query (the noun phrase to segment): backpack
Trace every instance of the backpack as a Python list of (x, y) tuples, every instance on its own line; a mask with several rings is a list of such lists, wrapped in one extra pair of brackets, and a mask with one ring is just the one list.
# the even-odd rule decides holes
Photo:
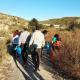
[(20, 46), (16, 46), (16, 53), (19, 55), (21, 55), (22, 50)]
[(57, 38), (55, 37), (54, 38), (53, 36), (52, 41), (54, 44), (57, 40)]
[(54, 43), (54, 46), (60, 47), (61, 45), (61, 41), (56, 41), (58, 42)]

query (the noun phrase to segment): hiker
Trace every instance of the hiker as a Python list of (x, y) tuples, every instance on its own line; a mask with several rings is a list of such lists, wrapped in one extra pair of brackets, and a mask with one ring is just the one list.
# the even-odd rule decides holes
[(41, 58), (41, 54), (42, 50), (41, 52), (43, 45), (44, 47), (45, 43), (44, 34), (48, 32), (44, 31), (43, 33), (38, 29), (40, 28), (36, 28), (36, 29), (33, 33), (31, 38), (29, 44), (31, 51), (33, 63), (35, 67), (35, 70), (33, 71), (35, 71), (39, 70), (39, 66)]
[(18, 44), (19, 40), (19, 31), (17, 30), (15, 30), (13, 34), (12, 40), (13, 50), (15, 58), (16, 56), (16, 50), (15, 49)]
[(51, 61), (53, 64), (56, 56), (57, 59), (58, 57), (58, 61), (60, 65), (61, 63), (62, 56), (61, 52), (61, 48), (62, 44), (61, 39), (59, 35), (60, 34), (55, 34), (52, 39), (52, 41), (51, 46), (52, 46), (50, 55)]
[(22, 53), (20, 54), (22, 54), (23, 64), (25, 65), (27, 62), (27, 56), (26, 58), (27, 54), (26, 55), (25, 50), (24, 46), (28, 37), (30, 34), (31, 33), (27, 31), (27, 28), (23, 28), (24, 30), (21, 34), (19, 40), (19, 45), (22, 49)]

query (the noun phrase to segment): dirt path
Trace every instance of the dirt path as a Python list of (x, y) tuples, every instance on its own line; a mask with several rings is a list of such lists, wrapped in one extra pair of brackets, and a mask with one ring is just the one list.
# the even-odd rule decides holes
[(4, 63), (4, 67), (2, 67), (2, 70), (0, 65), (0, 71), (1, 69), (0, 74), (0, 80), (66, 80), (64, 79), (58, 75), (56, 71), (53, 69), (52, 65), (49, 60), (46, 56), (43, 56), (40, 66), (40, 71), (34, 72), (34, 68), (33, 70), (34, 66), (32, 63), (32, 60), (29, 54), (28, 62), (29, 63), (25, 65), (27, 66), (22, 66), (19, 61), (19, 59), (16, 60), (12, 57), (11, 57), (6, 61), (2, 62)]
[(22, 66), (18, 58), (16, 60), (12, 55), (12, 51), (11, 47), (8, 46), (8, 47), (10, 51), (9, 50), (10, 56), (9, 55), (8, 59), (4, 59), (3, 62), (3, 63), (4, 64), (0, 65), (0, 80), (70, 80), (68, 79), (63, 79), (59, 74), (53, 67), (53, 66), (50, 61), (49, 59), (49, 55), (46, 55), (45, 51), (43, 54), (42, 60), (40, 66), (40, 71), (35, 72), (34, 70), (34, 66), (32, 62), (31, 56), (29, 54), (28, 60), (28, 64), (25, 65), (27, 66)]

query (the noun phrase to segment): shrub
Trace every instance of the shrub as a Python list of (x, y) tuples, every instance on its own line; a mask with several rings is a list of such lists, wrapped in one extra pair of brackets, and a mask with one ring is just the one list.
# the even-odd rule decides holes
[(51, 40), (52, 36), (56, 33), (57, 33), (61, 36), (63, 45), (64, 45), (62, 48), (62, 66), (63, 64), (62, 69), (64, 69), (66, 71), (70, 72), (71, 74), (77, 77), (80, 77), (80, 33), (79, 35), (80, 31), (79, 29), (77, 29), (74, 31), (65, 31), (67, 30), (64, 31), (52, 30), (52, 27), (51, 30), (49, 28), (48, 32), (49, 30), (47, 39)]

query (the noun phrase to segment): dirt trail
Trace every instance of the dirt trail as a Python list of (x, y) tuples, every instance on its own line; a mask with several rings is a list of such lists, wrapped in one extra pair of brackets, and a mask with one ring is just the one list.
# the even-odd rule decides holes
[(28, 62), (29, 63), (24, 66), (21, 65), (18, 58), (16, 61), (11, 55), (10, 59), (9, 57), (8, 60), (3, 62), (3, 65), (5, 65), (1, 67), (0, 65), (0, 80), (66, 80), (64, 79), (58, 75), (56, 71), (54, 70), (52, 66), (53, 66), (50, 62), (50, 60), (45, 56), (43, 56), (40, 66), (40, 71), (34, 72), (34, 65), (32, 64), (32, 60), (30, 56), (29, 54)]

